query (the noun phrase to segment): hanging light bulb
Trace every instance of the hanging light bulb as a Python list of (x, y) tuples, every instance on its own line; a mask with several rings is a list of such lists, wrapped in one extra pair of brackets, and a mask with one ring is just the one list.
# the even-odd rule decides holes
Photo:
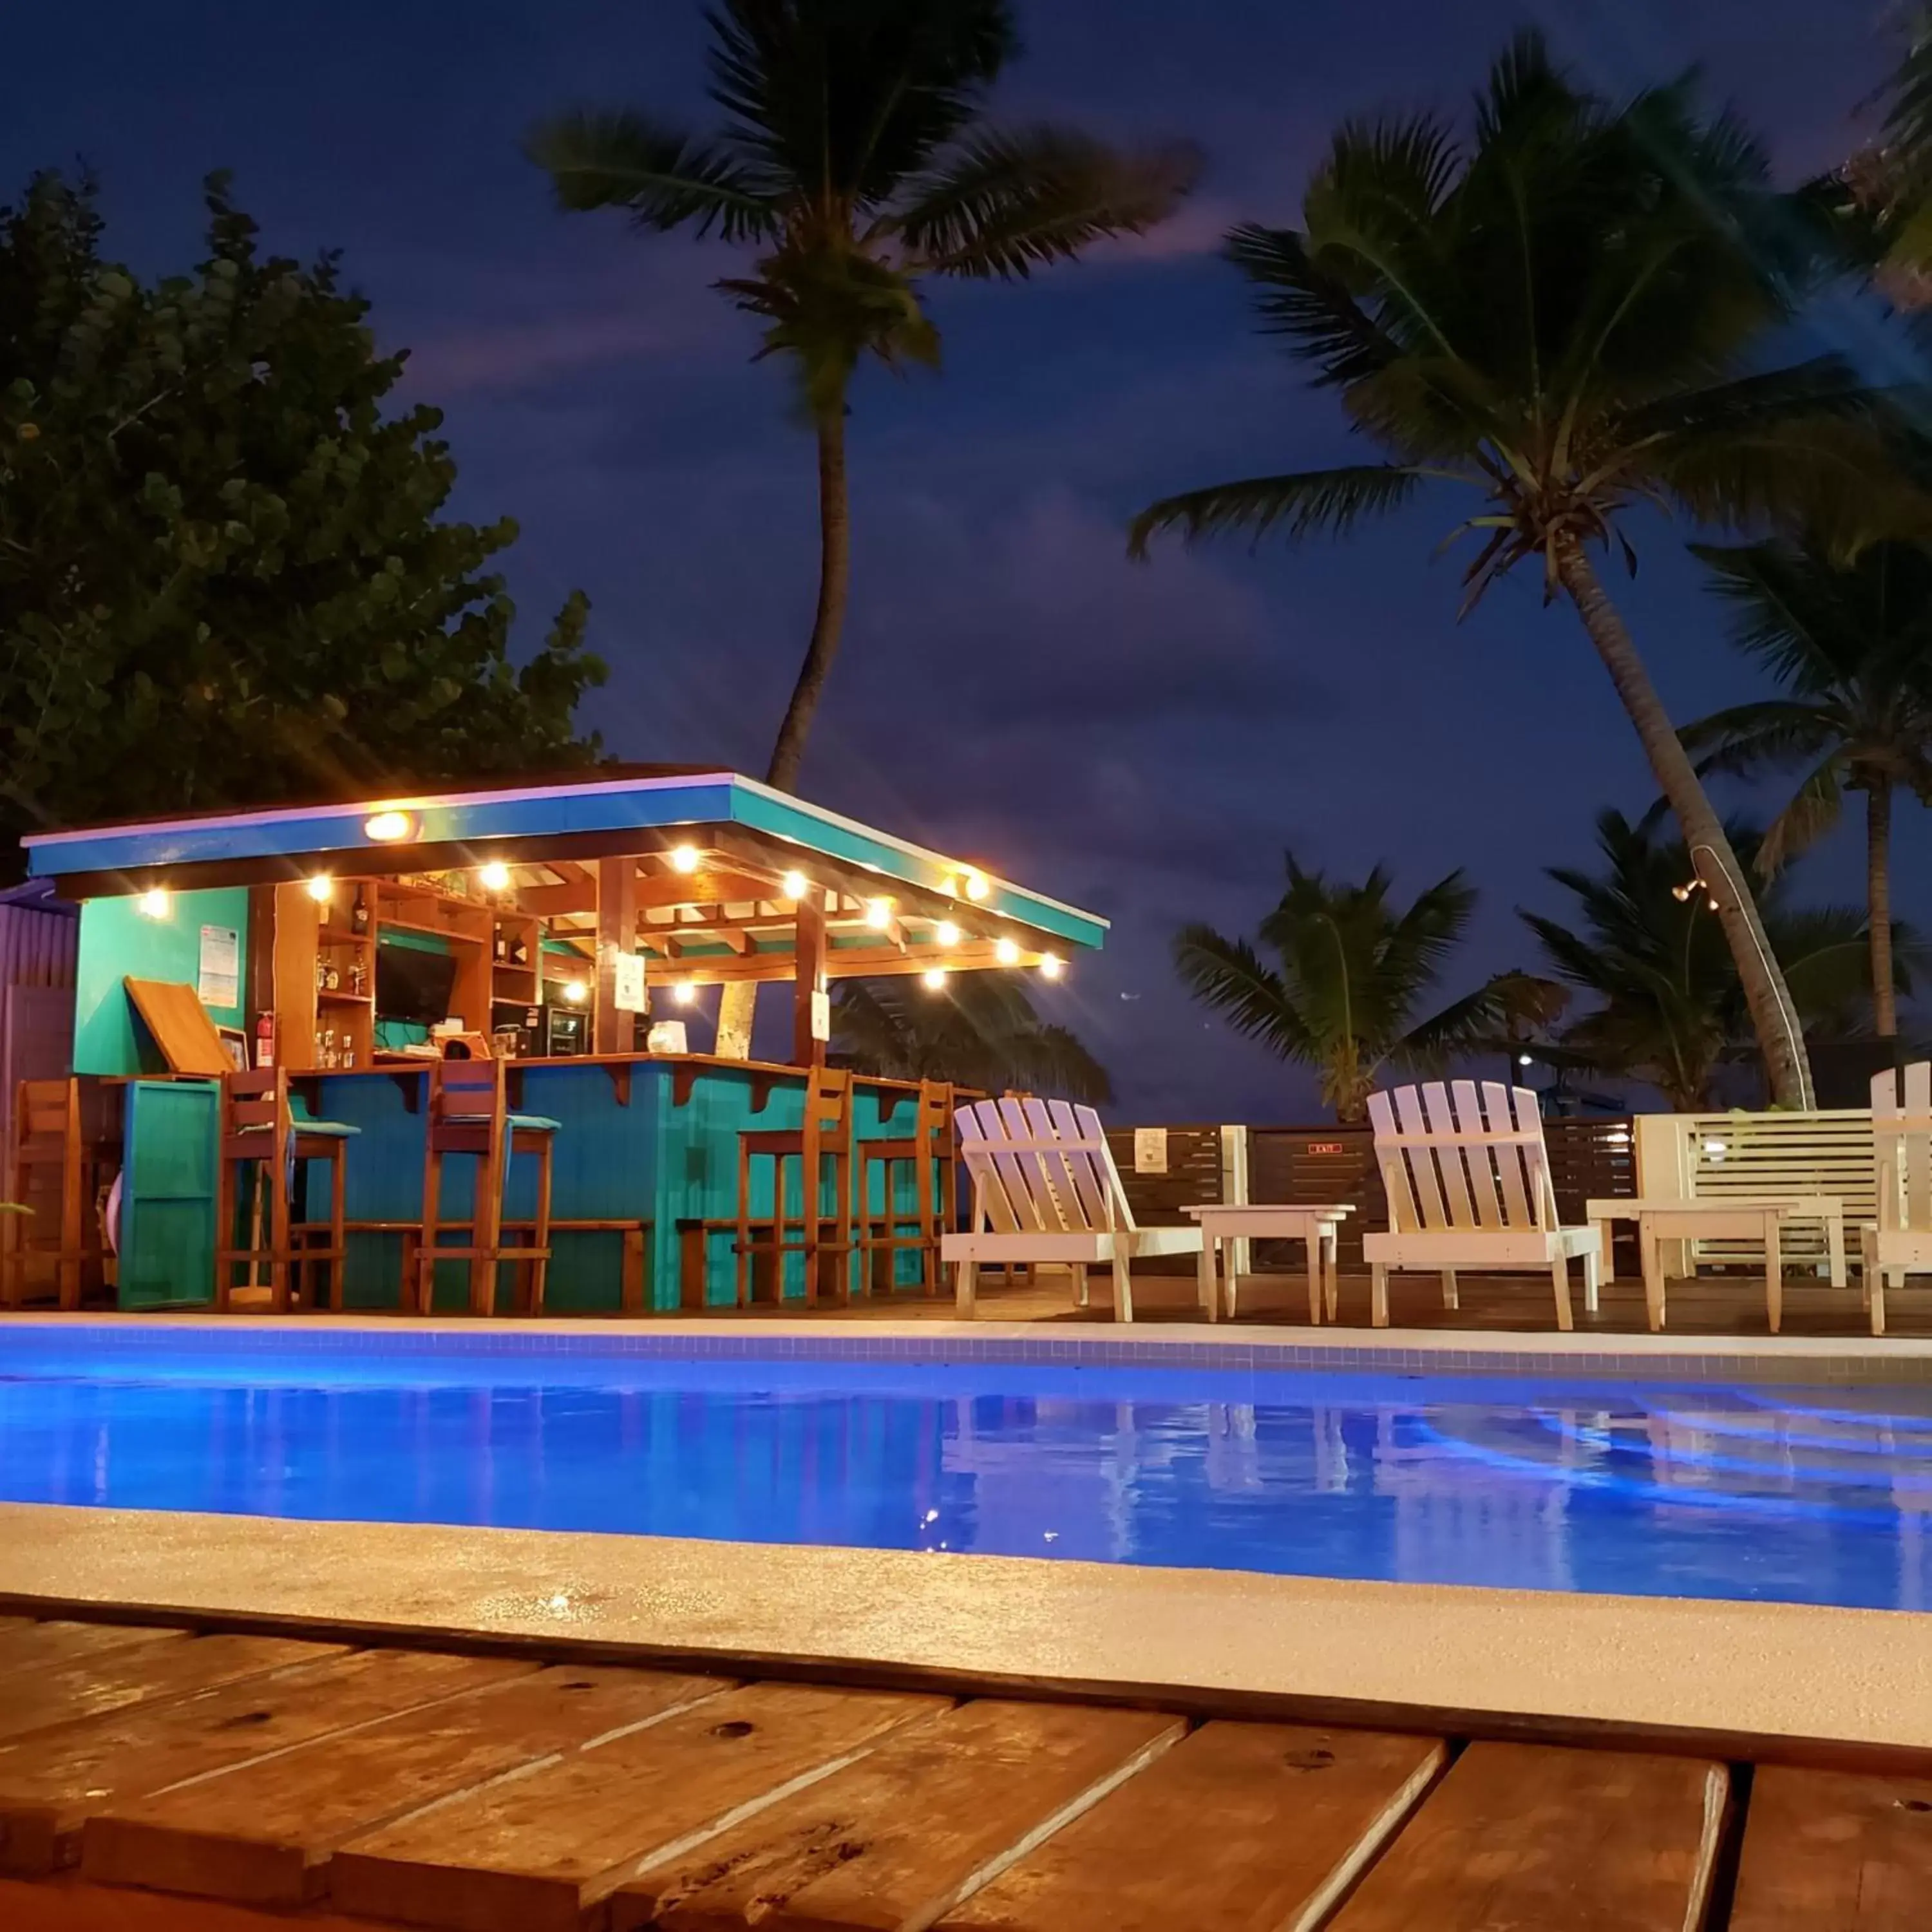
[(686, 844), (674, 848), (670, 855), (671, 866), (678, 873), (688, 874), (694, 872), (700, 863), (700, 854), (694, 846)]
[(141, 896), (139, 903), (140, 910), (144, 916), (157, 920), (167, 917), (171, 910), (171, 894), (164, 888), (157, 886), (150, 889)]
[(411, 814), (398, 809), (391, 808), (379, 812), (364, 820), (364, 835), (373, 842), (387, 843), (400, 842), (413, 836), (417, 823)]
[(890, 898), (874, 898), (866, 902), (866, 923), (870, 928), (880, 931), (886, 930), (892, 922), (892, 903)]
[(586, 982), (580, 980), (574, 980), (566, 982), (562, 988), (563, 996), (566, 1000), (574, 1004), (581, 1004), (586, 1000), (589, 989)]
[(333, 880), (326, 873), (311, 875), (306, 881), (306, 891), (311, 899), (319, 903), (327, 903), (332, 897)]
[(1018, 964), (1020, 958), (1020, 950), (1016, 942), (1010, 938), (1002, 937), (996, 944), (995, 956), (998, 963), (1003, 966), (1012, 966)]
[(1064, 970), (1064, 962), (1058, 955), (1049, 952), (1042, 956), (1040, 962), (1039, 969), (1042, 976), (1050, 980), (1056, 980), (1060, 976)]
[(672, 990), (674, 1001), (681, 1006), (689, 1006), (695, 1002), (698, 990), (695, 983), (688, 980), (675, 982)]
[(509, 867), (500, 860), (486, 862), (479, 870), (478, 879), (485, 890), (492, 892), (500, 892), (507, 890), (512, 883)]
[(946, 969), (940, 967), (934, 967), (926, 970), (922, 976), (922, 983), (928, 991), (937, 991), (944, 988), (947, 982), (949, 976)]
[(937, 943), (944, 947), (950, 948), (958, 946), (962, 938), (962, 930), (956, 923), (950, 920), (944, 920), (939, 922), (934, 928), (934, 935)]
[(988, 896), (991, 890), (989, 883), (985, 875), (975, 869), (968, 869), (964, 876), (964, 890), (967, 898), (976, 902), (984, 901)]
[(781, 881), (784, 897), (794, 902), (802, 900), (810, 890), (810, 882), (802, 872), (795, 869), (787, 872)]

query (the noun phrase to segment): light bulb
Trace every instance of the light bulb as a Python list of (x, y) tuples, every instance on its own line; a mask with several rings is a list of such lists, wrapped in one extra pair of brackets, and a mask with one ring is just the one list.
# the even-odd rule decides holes
[(688, 844), (680, 844), (674, 849), (670, 855), (672, 868), (679, 873), (688, 874), (698, 870), (701, 856), (695, 847)]
[(1056, 955), (1050, 952), (1043, 955), (1040, 962), (1039, 969), (1042, 976), (1050, 980), (1058, 979), (1064, 970), (1064, 962)]
[(392, 843), (404, 841), (412, 836), (416, 823), (410, 813), (390, 808), (371, 815), (364, 823), (365, 836), (376, 842)]
[(944, 968), (935, 967), (926, 970), (922, 975), (922, 982), (928, 990), (936, 991), (944, 987), (947, 982), (948, 973)]
[(989, 882), (985, 876), (976, 870), (970, 870), (965, 874), (964, 888), (966, 896), (975, 902), (984, 901), (990, 892)]
[(1518, 1064), (1520, 1066), (1526, 1068), (1533, 1064), (1533, 1056), (1528, 1052), (1522, 1052), (1518, 1055)]
[(875, 898), (866, 902), (866, 923), (873, 930), (884, 931), (890, 926), (892, 914), (892, 902), (889, 898)]
[(306, 891), (311, 899), (320, 903), (327, 903), (332, 897), (333, 880), (328, 874), (319, 874), (310, 877), (306, 882)]
[(158, 920), (168, 916), (171, 909), (171, 895), (165, 888), (154, 887), (140, 896), (140, 910), (148, 918)]
[(935, 940), (940, 946), (949, 948), (956, 946), (960, 943), (962, 934), (960, 926), (950, 920), (939, 922), (934, 930)]
[(995, 945), (995, 956), (998, 963), (1004, 966), (1011, 966), (1017, 964), (1020, 958), (1020, 950), (1016, 942), (1010, 938), (1000, 938)]
[(698, 989), (694, 982), (686, 980), (676, 982), (672, 990), (674, 1001), (681, 1006), (689, 1006), (695, 1002)]
[(479, 881), (486, 890), (494, 892), (500, 892), (507, 890), (511, 884), (511, 874), (508, 865), (498, 860), (485, 863), (478, 871)]
[(810, 882), (802, 872), (794, 869), (786, 872), (781, 882), (784, 897), (795, 902), (802, 900), (810, 890)]
[(564, 998), (571, 1004), (583, 1004), (587, 997), (588, 989), (586, 982), (581, 980), (572, 980), (565, 983), (562, 990)]

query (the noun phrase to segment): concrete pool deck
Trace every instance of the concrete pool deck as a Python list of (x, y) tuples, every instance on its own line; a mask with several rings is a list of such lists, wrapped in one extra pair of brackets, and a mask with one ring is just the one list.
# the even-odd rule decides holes
[[(1786, 1604), (1410, 1585), (986, 1556), (673, 1540), (618, 1535), (0, 1504), (0, 1604), (45, 1612), (167, 1616), (221, 1624), (587, 1646), (645, 1660), (700, 1659), (864, 1681), (1009, 1684), (1372, 1724), (1430, 1718), (1478, 1734), (1551, 1736), (1599, 1730), (1703, 1744), (1750, 1740), (1752, 1756), (1823, 1743), (1886, 1754), (1932, 1754), (1932, 1616)], [(1843, 1382), (1932, 1377), (1932, 1342), (1820, 1338), (1520, 1336), (1305, 1330), (1274, 1337), (1202, 1327), (1042, 1331), (1039, 1324), (869, 1322), (857, 1333), (807, 1322), (705, 1320), (500, 1324), (308, 1317), (297, 1332), (490, 1334), (518, 1341), (650, 1336), (656, 1345), (806, 1343), (844, 1357), (1009, 1346), (1028, 1360), (1108, 1359), (1109, 1343), (1198, 1366), (1200, 1349), (1236, 1346), (1257, 1366), (1377, 1365), (1403, 1373), (1488, 1367), (1500, 1355), (1524, 1370)], [(173, 1317), (142, 1327), (286, 1331), (288, 1322)], [(14, 1322), (74, 1322), (73, 1316), (0, 1319), (0, 1339)]]

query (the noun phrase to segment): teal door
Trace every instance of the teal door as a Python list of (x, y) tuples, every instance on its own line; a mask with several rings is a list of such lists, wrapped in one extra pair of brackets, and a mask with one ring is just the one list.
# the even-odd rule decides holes
[(120, 1205), (118, 1306), (124, 1310), (212, 1305), (214, 1293), (219, 1089), (214, 1083), (136, 1080), (127, 1085), (122, 1199)]

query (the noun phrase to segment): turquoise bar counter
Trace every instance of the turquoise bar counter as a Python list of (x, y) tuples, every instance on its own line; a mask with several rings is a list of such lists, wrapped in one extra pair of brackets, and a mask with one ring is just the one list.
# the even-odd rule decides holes
[[(661, 1312), (733, 1306), (735, 1298), (734, 1222), (740, 1132), (800, 1127), (806, 1076), (797, 1068), (703, 1058), (626, 1055), (512, 1062), (509, 1081), (515, 1109), (555, 1119), (554, 1221), (616, 1222), (622, 1227), (554, 1231), (545, 1303), (551, 1314), (626, 1312), (626, 1233), (632, 1252), (629, 1308)], [(204, 1306), (213, 1300), (215, 1090), (212, 1082), (138, 1080), (128, 1083), (118, 1298), (122, 1307)], [(358, 1129), (346, 1150), (349, 1253), (344, 1274), (344, 1310), (369, 1312), (400, 1307), (405, 1231), (420, 1228), (427, 1066), (392, 1062), (364, 1069), (296, 1076), (291, 1086), (309, 1114)], [(917, 1099), (914, 1085), (855, 1078), (855, 1137), (860, 1142), (911, 1135)], [(452, 1156), (445, 1167), (444, 1220), (468, 1214), (476, 1162)], [(513, 1160), (506, 1190), (506, 1220), (527, 1220), (535, 1215), (535, 1167)], [(457, 1262), (437, 1270), (436, 1312), (460, 1314), (466, 1304), (466, 1264)], [(772, 1210), (772, 1163), (754, 1164), (752, 1217), (768, 1220)], [(894, 1167), (895, 1211), (910, 1212), (914, 1185), (909, 1163)], [(803, 1297), (802, 1257), (790, 1256), (780, 1282), (786, 1300)], [(880, 1210), (882, 1167), (874, 1167), (869, 1208)], [(512, 1307), (512, 1270), (499, 1282), (500, 1307)], [(915, 1257), (899, 1256), (901, 1279), (916, 1277)], [(830, 1211), (829, 1178), (820, 1202)]]

